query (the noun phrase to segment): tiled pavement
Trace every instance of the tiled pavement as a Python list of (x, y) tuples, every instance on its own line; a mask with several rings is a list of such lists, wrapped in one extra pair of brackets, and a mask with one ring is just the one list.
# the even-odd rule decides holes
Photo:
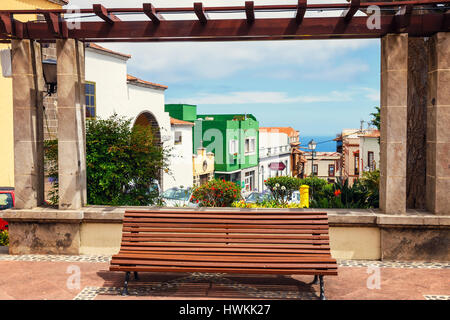
[[(198, 299), (202, 300), (235, 299), (292, 299), (309, 300), (318, 298), (319, 289), (318, 285), (311, 285), (312, 276), (281, 276), (212, 274), (204, 273), (139, 273), (140, 281), (130, 280), (129, 296), (122, 298), (121, 293), (124, 277), (124, 272), (108, 272), (110, 256), (91, 255), (86, 256), (34, 255), (12, 256), (0, 253), (0, 295), (0, 299), (26, 300), (30, 299), (43, 300), (115, 300)], [(442, 300), (450, 300), (450, 263), (442, 263), (382, 261), (339, 260), (339, 277), (325, 277), (325, 294), (329, 300), (349, 299)]]

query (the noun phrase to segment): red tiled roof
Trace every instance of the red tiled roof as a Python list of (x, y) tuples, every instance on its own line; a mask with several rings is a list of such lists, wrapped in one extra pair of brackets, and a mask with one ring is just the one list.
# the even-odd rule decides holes
[(170, 117), (170, 121), (171, 125), (187, 125), (194, 126), (194, 123), (190, 122), (177, 119)]
[(378, 130), (374, 130), (368, 133), (360, 135), (363, 137), (371, 137), (376, 138), (380, 137), (380, 131)]
[(87, 47), (101, 51), (116, 55), (127, 58), (131, 58), (131, 55), (118, 52), (105, 48), (97, 44), (93, 43), (89, 43), (88, 42)]
[(299, 135), (299, 132), (291, 127), (261, 127), (260, 126), (259, 131), (266, 132), (279, 132), (287, 134), (290, 137)]
[(166, 90), (168, 87), (163, 85), (150, 82), (146, 81), (130, 75), (127, 75), (127, 81), (131, 83), (136, 83), (152, 87), (154, 87)]

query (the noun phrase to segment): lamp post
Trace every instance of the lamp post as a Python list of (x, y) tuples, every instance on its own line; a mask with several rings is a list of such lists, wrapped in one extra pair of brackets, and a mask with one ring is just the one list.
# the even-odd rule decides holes
[[(308, 144), (308, 147), (311, 151), (312, 161), (312, 172), (311, 176), (314, 177), (314, 159), (315, 151), (317, 143), (312, 139)], [(311, 199), (313, 196), (314, 190), (313, 185), (314, 187), (314, 183), (311, 180)]]
[(317, 143), (312, 139), (308, 144), (308, 148), (311, 150), (312, 162), (312, 176), (314, 176), (314, 159), (315, 151), (314, 151), (316, 148)]

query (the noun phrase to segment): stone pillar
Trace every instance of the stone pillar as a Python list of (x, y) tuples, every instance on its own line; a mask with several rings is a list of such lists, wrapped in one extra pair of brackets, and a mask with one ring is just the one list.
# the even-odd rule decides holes
[(428, 76), (428, 41), (422, 37), (409, 37), (408, 42), (408, 88), (407, 135), (407, 152), (406, 156), (407, 160), (406, 189), (406, 205), (407, 209), (426, 209), (426, 164), (426, 146), (427, 98)]
[(380, 116), (381, 120), (380, 141), (380, 208), (384, 213), (393, 214), (403, 214), (406, 210), (406, 165), (407, 121), (407, 82), (408, 74), (407, 70), (408, 60), (408, 34), (388, 34), (381, 39), (381, 105)]
[(13, 105), (14, 137), (15, 209), (28, 209), (36, 207), (44, 203), (44, 174), (43, 170), (44, 166), (43, 149), (43, 94), (44, 82), (43, 78), (40, 45), (34, 41), (28, 40), (12, 40), (12, 61)]
[(86, 204), (86, 169), (85, 124), (85, 109), (84, 48), (83, 43), (73, 39), (59, 39), (57, 45), (58, 117), (58, 164), (59, 176), (58, 180), (59, 184), (59, 209), (78, 209)]
[(443, 215), (450, 214), (450, 135), (449, 131), (450, 117), (450, 33), (441, 32), (436, 34), (430, 38), (429, 57), (427, 118), (427, 133), (426, 186), (427, 192), (426, 201), (428, 210), (433, 213)]

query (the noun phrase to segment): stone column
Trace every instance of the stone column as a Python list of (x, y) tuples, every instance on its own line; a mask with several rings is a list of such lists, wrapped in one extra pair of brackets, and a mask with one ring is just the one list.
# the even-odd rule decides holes
[(380, 115), (381, 121), (380, 156), (380, 208), (384, 213), (393, 214), (403, 214), (406, 210), (406, 169), (407, 117), (407, 82), (408, 74), (407, 70), (408, 60), (408, 34), (388, 34), (381, 39), (381, 106)]
[(34, 41), (26, 40), (12, 40), (12, 61), (13, 105), (14, 137), (15, 209), (28, 209), (36, 207), (44, 203), (43, 142), (43, 94), (44, 82), (43, 78), (40, 45)]
[(407, 152), (406, 156), (407, 160), (406, 189), (406, 205), (407, 209), (426, 209), (426, 166), (424, 165), (426, 161), (426, 123), (428, 76), (428, 41), (422, 37), (409, 37), (408, 42), (408, 89), (407, 142)]
[(427, 134), (426, 185), (427, 193), (426, 197), (427, 209), (431, 212), (442, 215), (450, 214), (450, 135), (449, 131), (450, 125), (450, 33), (441, 32), (436, 34), (430, 38), (429, 59), (427, 117)]
[(86, 171), (85, 138), (85, 109), (84, 48), (83, 43), (73, 39), (59, 39), (57, 44), (58, 118), (58, 164), (59, 176), (58, 180), (59, 184), (59, 209), (78, 209), (86, 204)]

